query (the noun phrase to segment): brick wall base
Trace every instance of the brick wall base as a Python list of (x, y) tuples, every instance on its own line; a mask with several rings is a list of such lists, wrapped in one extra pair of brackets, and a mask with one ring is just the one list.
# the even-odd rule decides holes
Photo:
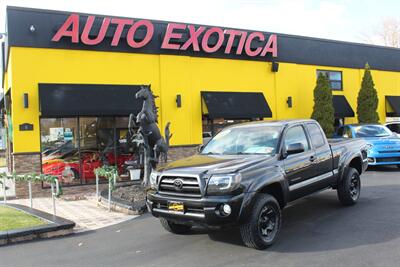
[[(41, 160), (40, 153), (27, 153), (25, 154), (12, 154), (12, 172), (19, 174), (35, 173), (38, 174), (41, 172)], [(18, 180), (15, 184), (15, 194), (17, 198), (27, 198), (29, 195), (28, 186), (28, 182), (18, 182)], [(42, 197), (47, 196), (48, 198), (51, 194), (49, 189), (42, 189), (42, 182), (32, 183), (32, 193), (34, 197)]]
[(187, 157), (191, 156), (197, 153), (198, 151), (198, 145), (193, 145), (195, 146), (180, 146), (170, 147), (168, 153), (168, 161), (172, 161)]
[[(41, 162), (40, 153), (30, 153), (28, 154), (12, 154), (12, 161), (13, 165), (12, 167), (12, 171), (18, 174), (35, 173), (41, 173)], [(180, 159), (186, 157), (191, 156), (197, 153), (198, 146), (196, 145), (194, 146), (181, 146), (171, 147), (168, 152), (168, 161), (172, 161)], [(81, 186), (77, 186), (63, 187), (63, 191), (64, 195), (81, 194), (86, 193), (84, 192), (90, 193), (95, 191), (95, 185), (83, 185)], [(38, 183), (32, 183), (32, 191), (33, 197), (51, 197), (51, 192), (50, 188), (42, 188), (42, 183), (40, 182)], [(16, 182), (15, 188), (16, 198), (25, 198), (29, 197), (28, 184), (25, 182)]]

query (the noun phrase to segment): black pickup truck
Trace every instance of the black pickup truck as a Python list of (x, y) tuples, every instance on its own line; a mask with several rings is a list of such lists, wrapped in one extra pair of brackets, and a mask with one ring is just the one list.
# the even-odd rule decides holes
[(151, 173), (150, 180), (152, 189), (147, 193), (147, 207), (155, 217), (159, 217), (162, 225), (168, 231), (178, 234), (188, 232), (194, 224), (209, 227), (239, 226), (242, 239), (246, 246), (261, 249), (268, 247), (276, 240), (282, 224), (281, 210), (290, 202), (318, 191), (330, 188), (336, 189), (339, 201), (345, 205), (354, 205), (359, 198), (361, 185), (360, 176), (367, 168), (367, 147), (363, 140), (327, 140), (319, 124), (313, 120), (288, 120), (290, 121), (256, 122), (241, 124), (226, 128), (210, 140), (207, 145), (200, 150), (199, 154), (173, 162)]

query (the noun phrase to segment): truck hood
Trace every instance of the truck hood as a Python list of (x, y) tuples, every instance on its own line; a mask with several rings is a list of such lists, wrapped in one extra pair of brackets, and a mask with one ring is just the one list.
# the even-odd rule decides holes
[(162, 167), (158, 168), (158, 171), (163, 172), (195, 174), (196, 175), (204, 174), (229, 173), (235, 172), (254, 164), (256, 164), (262, 161), (270, 160), (273, 158), (268, 155), (205, 155), (199, 154), (193, 156), (181, 159), (170, 163)]

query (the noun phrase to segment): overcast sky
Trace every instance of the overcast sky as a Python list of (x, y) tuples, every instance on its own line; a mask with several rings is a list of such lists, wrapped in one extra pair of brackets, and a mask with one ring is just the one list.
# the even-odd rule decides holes
[(0, 32), (4, 32), (5, 10), (6, 5), (21, 6), (48, 9), (72, 11), (99, 14), (165, 20), (222, 26), (300, 35), (356, 42), (365, 42), (364, 34), (373, 34), (383, 17), (400, 17), (400, 0), (394, 0), (285, 0), (203, 0), (197, 1), (181, 0), (0, 0)]

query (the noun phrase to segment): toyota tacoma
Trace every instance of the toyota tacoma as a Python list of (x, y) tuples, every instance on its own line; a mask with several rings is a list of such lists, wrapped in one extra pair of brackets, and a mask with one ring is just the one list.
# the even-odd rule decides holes
[(313, 120), (287, 120), (289, 121), (257, 122), (241, 124), (225, 128), (211, 139), (196, 155), (172, 162), (152, 172), (150, 176), (151, 187), (147, 195), (147, 205), (150, 212), (161, 220), (161, 224), (167, 231), (177, 234), (188, 232), (194, 224), (209, 227), (239, 227), (242, 240), (246, 246), (258, 249), (264, 249), (276, 242), (282, 223), (282, 209), (290, 202), (318, 191), (331, 188), (337, 190), (338, 199), (344, 205), (353, 205), (359, 200), (361, 185), (360, 176), (368, 167), (366, 141), (356, 139), (346, 140), (342, 139), (328, 140), (317, 122)]

